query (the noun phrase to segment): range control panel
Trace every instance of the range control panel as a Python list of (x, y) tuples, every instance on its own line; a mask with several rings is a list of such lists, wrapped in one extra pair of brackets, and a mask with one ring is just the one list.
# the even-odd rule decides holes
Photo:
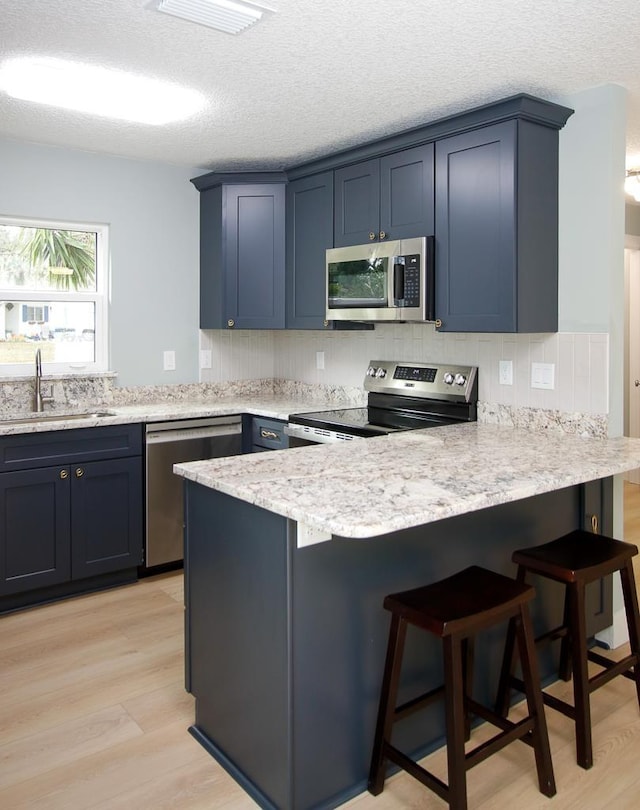
[(391, 361), (371, 361), (365, 375), (364, 386), (366, 391), (424, 398), (442, 399), (469, 402), (477, 400), (477, 367), (447, 364), (423, 363)]

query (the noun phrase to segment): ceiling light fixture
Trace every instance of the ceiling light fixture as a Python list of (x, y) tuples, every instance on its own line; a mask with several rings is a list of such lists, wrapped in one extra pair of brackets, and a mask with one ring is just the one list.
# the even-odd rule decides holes
[(228, 33), (237, 34), (259, 21), (262, 17), (264, 12), (276, 12), (277, 8), (274, 2), (261, 0), (159, 0), (157, 7), (158, 11)]
[(25, 57), (8, 60), (0, 68), (0, 89), (15, 98), (114, 119), (153, 125), (161, 125), (190, 117), (205, 105), (207, 99), (199, 92), (173, 84), (130, 74), (124, 71), (44, 57)]
[(626, 193), (634, 197), (637, 202), (640, 202), (640, 169), (634, 170), (627, 170), (624, 188)]

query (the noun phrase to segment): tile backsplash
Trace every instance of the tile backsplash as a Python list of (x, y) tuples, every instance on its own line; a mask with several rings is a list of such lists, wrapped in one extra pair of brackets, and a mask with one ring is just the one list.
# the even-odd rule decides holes
[[(431, 324), (382, 324), (369, 331), (200, 331), (200, 348), (211, 352), (211, 368), (201, 370), (201, 382), (274, 378), (313, 384), (348, 386), (361, 385), (368, 360), (385, 359), (460, 363), (479, 366), (479, 401), (496, 405), (595, 414), (608, 414), (608, 335), (601, 333), (562, 333), (529, 335), (438, 333)], [(531, 387), (531, 363), (553, 363), (555, 387), (550, 391)], [(513, 365), (513, 385), (502, 385), (499, 380), (499, 360), (511, 360)], [(324, 369), (317, 368), (317, 352), (323, 353)]]

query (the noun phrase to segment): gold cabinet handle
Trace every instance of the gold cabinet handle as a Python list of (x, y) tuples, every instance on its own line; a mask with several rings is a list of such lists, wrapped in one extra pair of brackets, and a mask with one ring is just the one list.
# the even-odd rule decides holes
[(274, 431), (263, 428), (260, 428), (260, 434), (261, 438), (276, 440), (279, 438), (278, 434)]
[(442, 322), (441, 319), (436, 319), (434, 323), (436, 328), (440, 328), (442, 326)]
[(325, 328), (329, 326), (329, 321), (325, 319), (323, 322), (323, 325)]
[(227, 325), (229, 328), (233, 328), (235, 325), (235, 321), (232, 319), (228, 319), (227, 324)]
[(84, 470), (81, 468), (76, 468), (75, 473), (75, 474), (77, 478), (81, 478), (84, 474)]
[(64, 469), (60, 471), (59, 475), (60, 479), (64, 480), (68, 478), (69, 476), (69, 471), (65, 469)]
[(387, 235), (385, 231), (380, 231), (379, 236), (380, 240), (382, 240), (386, 239)]
[(595, 514), (591, 516), (591, 525), (592, 531), (595, 535), (599, 533), (599, 524), (597, 514), (596, 516)]
[(373, 231), (369, 233), (369, 237), (370, 241), (372, 241), (376, 239), (376, 235)]

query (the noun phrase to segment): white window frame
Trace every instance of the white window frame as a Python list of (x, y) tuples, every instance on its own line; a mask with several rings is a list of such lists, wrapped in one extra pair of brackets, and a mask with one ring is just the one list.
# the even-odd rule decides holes
[[(26, 303), (66, 301), (67, 302), (92, 302), (95, 308), (95, 334), (94, 338), (95, 358), (93, 362), (62, 363), (48, 362), (43, 370), (45, 374), (88, 374), (108, 371), (109, 321), (109, 282), (110, 276), (109, 253), (109, 226), (102, 223), (73, 222), (54, 220), (45, 220), (17, 217), (0, 216), (0, 225), (89, 232), (96, 234), (96, 291), (31, 290), (24, 288), (0, 288), (0, 299)], [(0, 378), (27, 376), (34, 373), (33, 364), (0, 364)]]

